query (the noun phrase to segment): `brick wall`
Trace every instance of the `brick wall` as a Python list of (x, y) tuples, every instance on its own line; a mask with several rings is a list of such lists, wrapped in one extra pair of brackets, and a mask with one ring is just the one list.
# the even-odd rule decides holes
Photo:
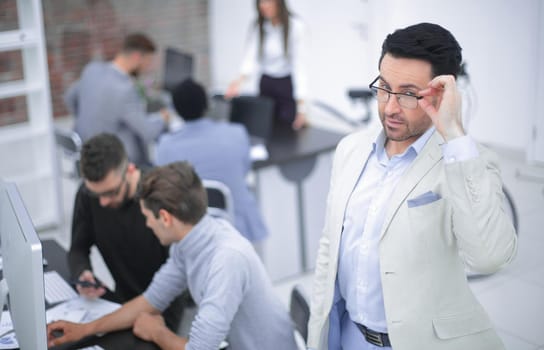
[[(28, 120), (26, 105), (26, 101), (24, 97), (18, 96), (8, 98), (0, 99), (0, 126), (15, 124)], [(0, 51), (0, 83), (4, 83), (23, 79), (22, 56), (21, 51)], [(8, 31), (18, 29), (17, 11), (16, 0), (0, 0), (0, 31)]]
[[(168, 45), (194, 55), (195, 71), (195, 78), (208, 86), (209, 81), (208, 16), (208, 0), (162, 0), (158, 1), (140, 0), (42, 0), (53, 111), (55, 117), (68, 115), (62, 100), (63, 93), (78, 77), (86, 63), (94, 59), (112, 59), (126, 33), (138, 31), (148, 34), (158, 46), (157, 69), (150, 78), (158, 84), (162, 79), (163, 51)], [(22, 79), (22, 70), (20, 52), (0, 52), (0, 82)], [(24, 120), (26, 113), (24, 98), (0, 100), (0, 125), (12, 123), (16, 120)], [(16, 0), (0, 0), (0, 30), (12, 30), (18, 27), (16, 16)]]

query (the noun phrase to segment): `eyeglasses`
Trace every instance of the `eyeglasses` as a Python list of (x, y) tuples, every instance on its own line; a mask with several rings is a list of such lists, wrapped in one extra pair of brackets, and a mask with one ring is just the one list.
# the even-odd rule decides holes
[(103, 198), (112, 198), (118, 196), (121, 191), (123, 187), (123, 186), (126, 182), (126, 169), (127, 171), (126, 167), (123, 172), (122, 179), (119, 185), (114, 188), (114, 189), (98, 193), (93, 191), (92, 191), (86, 187), (85, 186), (86, 191), (90, 196), (98, 198), (102, 197)]
[(413, 109), (417, 108), (418, 104), (418, 100), (422, 99), (424, 96), (419, 96), (412, 93), (408, 93), (393, 92), (387, 89), (373, 85), (380, 79), (379, 75), (373, 82), (369, 84), (369, 88), (374, 92), (378, 101), (382, 103), (385, 103), (389, 101), (391, 95), (395, 95), (396, 98), (400, 106), (409, 109)]

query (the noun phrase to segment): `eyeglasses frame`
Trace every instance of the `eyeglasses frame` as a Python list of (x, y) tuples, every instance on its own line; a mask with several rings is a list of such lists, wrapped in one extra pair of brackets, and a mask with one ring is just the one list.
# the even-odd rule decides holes
[[(395, 95), (397, 100), (397, 101), (401, 107), (409, 109), (413, 109), (417, 108), (417, 101), (423, 99), (423, 96), (414, 95), (405, 93), (398, 92), (394, 92), (390, 90), (380, 87), (374, 85), (380, 78), (380, 76), (377, 76), (368, 86), (377, 96), (378, 92), (377, 89), (388, 93), (387, 98), (385, 101), (381, 101), (378, 99), (379, 102), (387, 103), (390, 99), (391, 95)], [(416, 103), (414, 107), (411, 107), (403, 106), (400, 101), (400, 96), (405, 96), (410, 98), (414, 98), (416, 99)]]

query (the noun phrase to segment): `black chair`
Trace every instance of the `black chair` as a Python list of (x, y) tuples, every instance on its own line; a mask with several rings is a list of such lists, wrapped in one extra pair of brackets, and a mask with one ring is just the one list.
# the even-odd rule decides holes
[(233, 224), (234, 224), (234, 209), (232, 197), (230, 189), (226, 185), (219, 181), (203, 179), (203, 185), (206, 190), (208, 199), (208, 212), (211, 216), (218, 217), (225, 219)]
[(256, 137), (267, 141), (270, 137), (272, 132), (274, 119), (274, 104), (273, 100), (267, 97), (253, 96), (240, 96), (232, 99), (230, 109), (230, 122), (239, 123), (245, 126), (250, 136)]
[(304, 348), (307, 341), (308, 335), (308, 323), (310, 316), (310, 310), (308, 302), (302, 290), (301, 286), (297, 286), (292, 289), (290, 303), (290, 316), (295, 325), (295, 329), (298, 334), (303, 339), (304, 344), (299, 344), (299, 348)]
[(74, 171), (69, 173), (69, 177), (71, 178), (80, 179), (80, 171), (79, 167), (80, 157), (80, 153), (82, 145), (82, 141), (78, 134), (74, 131), (62, 129), (55, 127), (54, 132), (56, 144), (62, 151), (65, 157), (74, 162)]

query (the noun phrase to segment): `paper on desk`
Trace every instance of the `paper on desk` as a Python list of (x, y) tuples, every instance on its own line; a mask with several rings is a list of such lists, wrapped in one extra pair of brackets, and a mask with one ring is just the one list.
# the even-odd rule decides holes
[(73, 322), (81, 322), (83, 323), (90, 322), (116, 310), (122, 305), (102, 299), (90, 299), (80, 296), (78, 297), (59, 304), (53, 308), (47, 310), (46, 315), (47, 322), (49, 323), (56, 320), (67, 320)]
[[(10, 332), (0, 338), (0, 349), (15, 349), (19, 348), (15, 333), (14, 332)], [(2, 318), (0, 324), (0, 334), (3, 334), (13, 329), (13, 325), (9, 311), (2, 311)]]
[(46, 322), (49, 323), (56, 321), (62, 320), (77, 323), (81, 322), (87, 313), (87, 310), (82, 305), (78, 305), (72, 302), (74, 301), (72, 300), (65, 302), (61, 303), (50, 309), (46, 310)]
[(256, 144), (251, 146), (250, 151), (250, 159), (253, 161), (257, 161), (264, 160), (268, 159), (269, 155), (265, 145), (263, 144)]

